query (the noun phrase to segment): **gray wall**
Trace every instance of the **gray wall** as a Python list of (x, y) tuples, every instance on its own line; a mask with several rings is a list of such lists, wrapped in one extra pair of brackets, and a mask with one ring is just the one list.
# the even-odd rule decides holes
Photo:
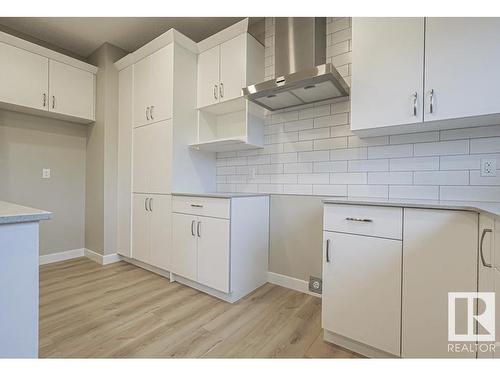
[(117, 168), (118, 146), (118, 73), (113, 64), (117, 60), (126, 55), (126, 52), (106, 42), (89, 57), (89, 62), (99, 67), (96, 82), (96, 122), (88, 128), (86, 182), (86, 189), (85, 240), (86, 248), (103, 255), (116, 253), (117, 225)]
[[(40, 230), (40, 254), (43, 255), (68, 250), (84, 248), (85, 175), (86, 134), (87, 126), (51, 119), (6, 111), (0, 111), (0, 200), (8, 201), (54, 212), (52, 220), (42, 222)], [(41, 179), (42, 168), (50, 168), (52, 177), (48, 179)]]

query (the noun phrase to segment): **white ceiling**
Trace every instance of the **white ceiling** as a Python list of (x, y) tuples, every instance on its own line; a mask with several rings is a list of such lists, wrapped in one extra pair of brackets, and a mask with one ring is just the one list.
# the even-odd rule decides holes
[(0, 17), (0, 24), (17, 32), (60, 48), (71, 53), (84, 58), (88, 56), (104, 43), (108, 42), (127, 51), (132, 52), (169, 29), (174, 28), (197, 42), (239, 21), (242, 17), (149, 17), (118, 17), (114, 18), (104, 17), (67, 18), (45, 17)]

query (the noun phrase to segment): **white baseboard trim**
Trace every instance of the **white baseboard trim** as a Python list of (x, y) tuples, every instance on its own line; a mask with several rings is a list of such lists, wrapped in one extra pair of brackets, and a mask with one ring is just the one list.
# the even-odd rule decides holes
[(308, 281), (303, 280), (295, 278), (289, 276), (268, 271), (268, 282), (277, 285), (290, 289), (311, 295), (321, 298), (321, 294), (316, 293), (309, 291), (309, 285)]
[(103, 265), (105, 265), (117, 262), (121, 260), (121, 259), (120, 255), (116, 254), (117, 253), (113, 254), (104, 255), (104, 256), (98, 253), (88, 249), (84, 249), (84, 256), (97, 263)]
[(80, 249), (76, 249), (70, 250), (44, 255), (39, 256), (39, 264), (41, 265), (53, 263), (63, 261), (80, 257), (84, 257), (84, 249), (82, 248)]

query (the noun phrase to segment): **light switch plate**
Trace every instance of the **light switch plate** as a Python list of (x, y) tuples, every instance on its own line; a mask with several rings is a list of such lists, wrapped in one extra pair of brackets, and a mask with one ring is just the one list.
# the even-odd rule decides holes
[(42, 171), (42, 178), (45, 179), (49, 179), (51, 176), (51, 170), (47, 168), (43, 168)]
[(481, 171), (480, 173), (481, 177), (491, 177), (496, 176), (496, 159), (481, 159)]

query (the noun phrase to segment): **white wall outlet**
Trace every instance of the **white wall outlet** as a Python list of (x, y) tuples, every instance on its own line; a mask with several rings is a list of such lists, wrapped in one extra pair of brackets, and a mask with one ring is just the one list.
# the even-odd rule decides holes
[(481, 159), (481, 171), (480, 175), (483, 177), (489, 177), (496, 176), (496, 159)]
[(256, 167), (251, 167), (249, 171), (250, 173), (250, 177), (251, 179), (255, 179), (256, 175)]
[(43, 168), (42, 171), (42, 178), (45, 179), (49, 179), (51, 176), (51, 169), (45, 168)]

